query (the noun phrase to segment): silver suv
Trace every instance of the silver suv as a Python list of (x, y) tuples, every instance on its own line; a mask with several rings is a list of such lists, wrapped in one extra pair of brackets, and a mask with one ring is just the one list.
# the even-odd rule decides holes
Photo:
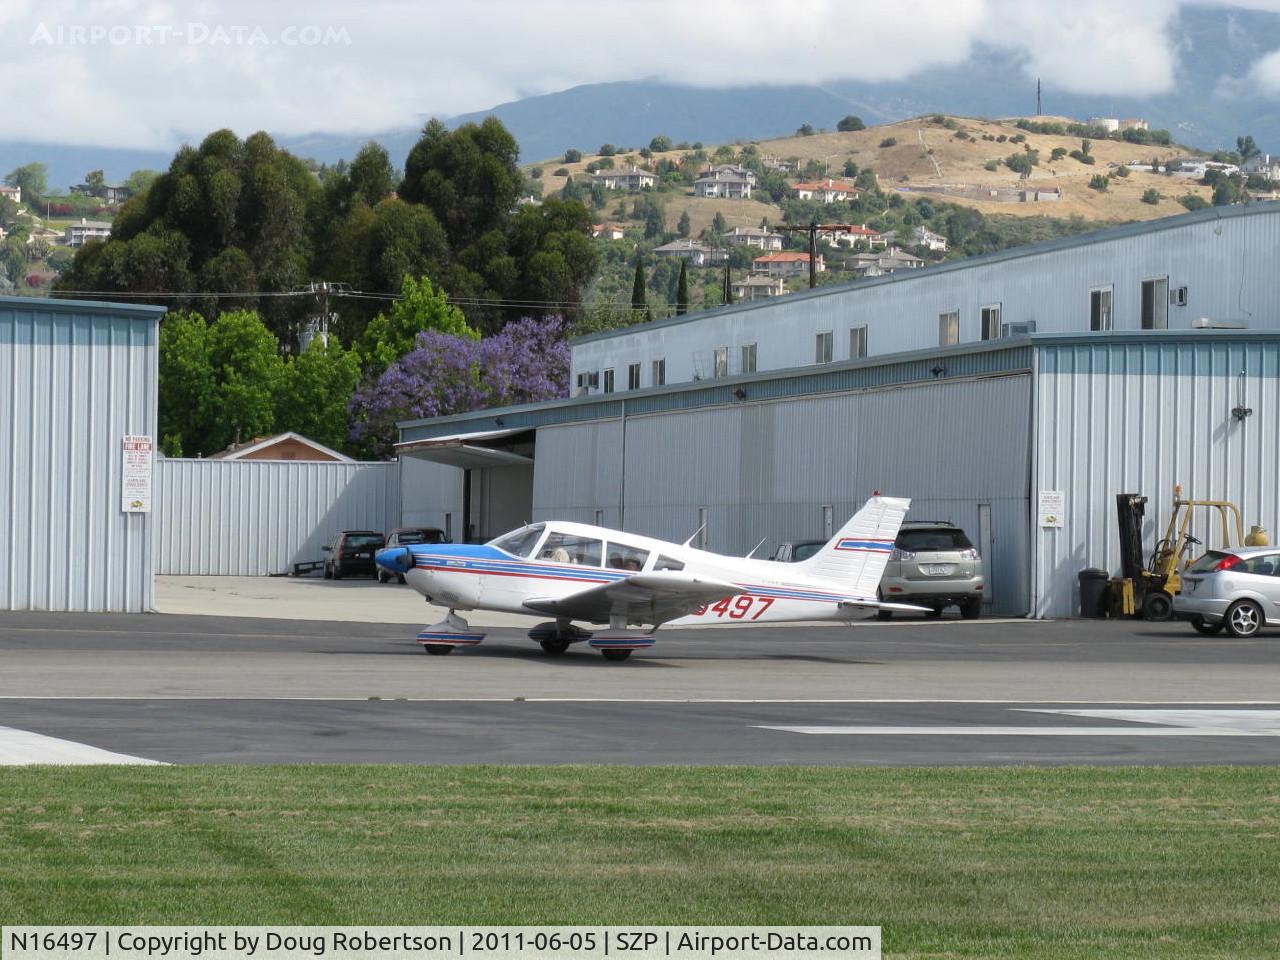
[(1254, 637), (1263, 627), (1280, 625), (1280, 550), (1275, 546), (1210, 550), (1194, 562), (1182, 576), (1181, 590), (1173, 599), (1174, 617), (1186, 620), (1200, 633), (1215, 634), (1224, 629), (1235, 638)]
[[(980, 618), (985, 586), (985, 574), (983, 562), (964, 531), (951, 523), (928, 521), (908, 521), (902, 525), (880, 584), (880, 599), (887, 601), (902, 601), (931, 608), (933, 617), (939, 617), (946, 606), (956, 604), (965, 620)], [(877, 615), (884, 621), (892, 618), (892, 611), (880, 610)]]

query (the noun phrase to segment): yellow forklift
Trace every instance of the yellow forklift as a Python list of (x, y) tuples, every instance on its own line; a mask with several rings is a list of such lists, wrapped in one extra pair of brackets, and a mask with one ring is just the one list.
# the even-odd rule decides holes
[(1121, 551), (1122, 578), (1114, 582), (1115, 613), (1128, 616), (1140, 614), (1145, 620), (1168, 621), (1172, 615), (1172, 598), (1180, 591), (1182, 574), (1202, 551), (1192, 550), (1203, 543), (1190, 532), (1195, 511), (1202, 509), (1216, 512), (1221, 548), (1266, 544), (1266, 533), (1256, 526), (1246, 539), (1240, 511), (1235, 504), (1227, 501), (1183, 499), (1181, 484), (1175, 484), (1173, 506), (1165, 534), (1144, 562), (1141, 531), (1147, 497), (1136, 494), (1117, 494), (1117, 509)]

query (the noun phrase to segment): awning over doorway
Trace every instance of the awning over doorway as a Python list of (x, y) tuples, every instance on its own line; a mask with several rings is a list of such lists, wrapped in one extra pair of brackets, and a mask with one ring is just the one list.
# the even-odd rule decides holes
[(533, 439), (534, 429), (525, 427), (476, 432), (397, 443), (394, 448), (398, 456), (420, 459), (465, 469), (508, 466), (529, 465), (534, 462), (531, 456), (514, 452), (509, 448)]

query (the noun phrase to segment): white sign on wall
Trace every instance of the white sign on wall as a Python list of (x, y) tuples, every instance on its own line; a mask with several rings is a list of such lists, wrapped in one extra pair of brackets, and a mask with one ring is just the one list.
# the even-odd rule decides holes
[(1065, 516), (1065, 497), (1063, 491), (1043, 490), (1038, 493), (1038, 522), (1041, 527), (1054, 528), (1063, 528)]
[(122, 443), (122, 510), (126, 513), (147, 513), (151, 511), (154, 444), (152, 437), (143, 435), (124, 435)]

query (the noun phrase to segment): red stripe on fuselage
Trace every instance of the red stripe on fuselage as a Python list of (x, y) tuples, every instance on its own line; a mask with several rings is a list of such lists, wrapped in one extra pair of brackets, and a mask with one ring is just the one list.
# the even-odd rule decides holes
[(571, 582), (594, 583), (604, 583), (621, 582), (613, 578), (600, 579), (587, 577), (567, 577), (548, 574), (534, 574), (502, 571), (470, 569), (458, 567), (421, 565), (415, 569), (437, 570), (444, 572), (535, 579), (547, 579)]

